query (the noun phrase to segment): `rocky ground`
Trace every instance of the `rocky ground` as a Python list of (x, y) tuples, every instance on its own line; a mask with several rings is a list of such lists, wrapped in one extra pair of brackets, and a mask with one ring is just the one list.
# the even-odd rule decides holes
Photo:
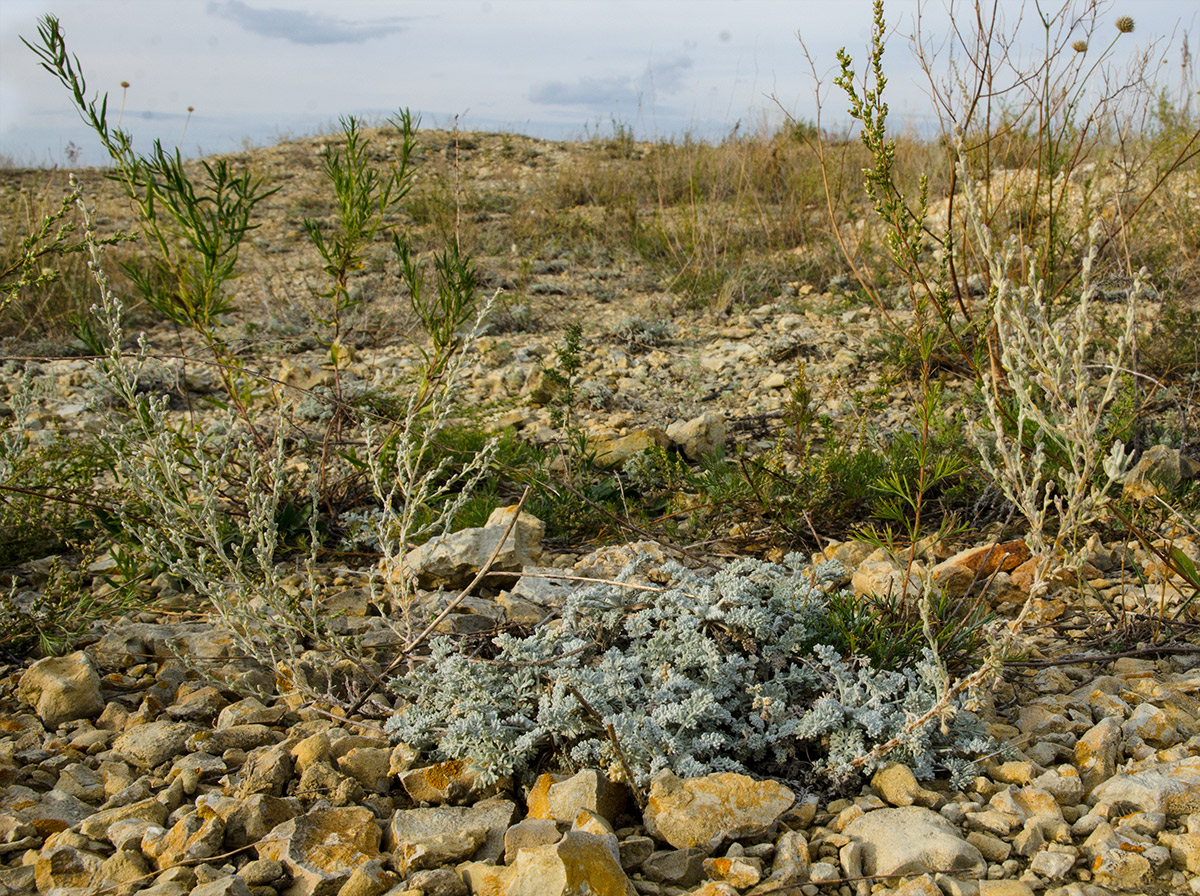
[[(835, 799), (733, 774), (686, 780), (661, 774), (643, 795), (590, 770), (485, 788), (461, 762), (434, 763), (387, 739), (376, 719), (308, 701), (240, 650), (228, 631), (176, 603), (106, 622), (70, 656), (5, 666), (0, 691), (0, 892), (379, 896), (383, 894), (724, 894), (747, 893), (1103, 896), (1118, 893), (1200, 893), (1200, 658), (1195, 638), (1169, 656), (1136, 650), (1113, 660), (1054, 664), (1080, 648), (1085, 628), (1066, 624), (1113, 607), (1146, 618), (1172, 616), (1191, 594), (1142, 544), (1090, 541), (1081, 577), (1055, 586), (1034, 608), (1025, 656), (994, 688), (985, 716), (994, 735), (1011, 749), (964, 790), (917, 780), (899, 764), (877, 774), (853, 797)], [(531, 253), (493, 238), (501, 219), (526, 206), (511, 199), (425, 207), (448, 227), (474, 228), (484, 282), (503, 291), (494, 328), (481, 339), (462, 395), (484, 425), (511, 426), (532, 442), (554, 439), (542, 371), (571, 321), (586, 324), (581, 420), (599, 454), (616, 458), (652, 443), (675, 445), (693, 459), (722, 446), (766, 449), (801, 358), (820, 413), (888, 429), (909, 422), (913, 388), (890, 382), (878, 360), (875, 316), (837, 288), (783, 278), (772, 301), (694, 308), (664, 289), (662, 277), (618, 253), (572, 253), (547, 242)], [(318, 138), (259, 150), (246, 158), (285, 186), (271, 201), (236, 293), (245, 314), (229, 327), (230, 342), (272, 377), (308, 393), (331, 384), (326, 352), (309, 336), (319, 272), (299, 219), (330, 212), (318, 182)], [(503, 135), (431, 135), (430, 180), (457, 172), (474, 196), (536, 192), (579, 155), (565, 146)], [(30, 426), (44, 442), (101, 427), (105, 412), (88, 360), (49, 357), (43, 345), (7, 346), (7, 373), (30, 368), (45, 384)], [(396, 283), (382, 264), (368, 268), (356, 285), (373, 300), (362, 309), (346, 380), (386, 392), (416, 357)], [(985, 599), (1001, 613), (1021, 605), (1029, 587), (1028, 549), (980, 535), (960, 544), (929, 544), (919, 560), (945, 589), (962, 593), (987, 578)], [(533, 536), (504, 565), (551, 575), (613, 576), (632, 553), (662, 548), (546, 545)], [(531, 575), (503, 594), (472, 598), (445, 622), (451, 631), (477, 631), (477, 619), (521, 621), (560, 598)], [(821, 554), (840, 561), (857, 592), (906, 591), (916, 586), (888, 556), (859, 543), (830, 541)], [(458, 582), (483, 565), (496, 539), (495, 526), (459, 534), (418, 559), (431, 585)], [(349, 625), (385, 658), (391, 634), (351, 587), (341, 600)], [(217, 381), (201, 364), (166, 359), (163, 382), (192, 397), (214, 393)], [(105, 229), (128, 220), (112, 189), (93, 173), (83, 173)], [(160, 325), (150, 329), (151, 343), (164, 355), (196, 352), (188, 338)], [(1194, 477), (1197, 465), (1177, 453), (1160, 452), (1149, 460)], [(1172, 544), (1200, 562), (1196, 541), (1179, 537)], [(606, 213), (584, 203), (568, 213), (582, 219)], [(5, 190), (22, 190), (21, 174), (5, 173)], [(26, 569), (19, 587), (36, 589), (39, 575)]]

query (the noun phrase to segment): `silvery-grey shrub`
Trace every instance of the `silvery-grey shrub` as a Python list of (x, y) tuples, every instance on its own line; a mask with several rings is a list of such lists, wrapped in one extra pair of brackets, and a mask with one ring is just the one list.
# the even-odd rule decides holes
[(935, 704), (941, 695), (939, 671), (930, 654), (903, 670), (880, 670), (817, 641), (830, 583), (845, 573), (837, 563), (804, 570), (801, 557), (790, 555), (782, 566), (744, 558), (708, 577), (670, 562), (655, 573), (663, 588), (629, 587), (645, 569), (646, 560), (632, 563), (612, 582), (581, 588), (567, 600), (560, 618), (524, 637), (498, 635), (492, 657), (471, 657), (448, 636), (434, 640), (429, 658), (392, 683), (408, 704), (386, 723), (392, 736), (437, 757), (469, 760), (489, 779), (527, 772), (549, 754), (567, 767), (600, 767), (619, 778), (621, 762), (606, 728), (611, 725), (622, 754), (641, 785), (664, 767), (683, 777), (722, 771), (751, 772), (838, 782), (875, 767), (853, 763), (873, 746), (902, 733), (902, 742), (886, 759), (905, 761), (922, 777), (947, 769), (957, 781), (972, 772), (970, 758), (994, 748), (975, 715), (961, 709), (904, 733), (907, 722)]

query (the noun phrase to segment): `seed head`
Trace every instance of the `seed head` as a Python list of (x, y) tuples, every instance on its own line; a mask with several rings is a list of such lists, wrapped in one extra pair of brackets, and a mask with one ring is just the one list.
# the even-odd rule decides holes
[(128, 89), (131, 85), (130, 86), (130, 82), (124, 80), (120, 82), (120, 86), (124, 89)]
[(1087, 51), (1088, 47), (1087, 41), (1082, 39), (1074, 41), (1071, 46), (1074, 51), (1078, 53), (1083, 53)]
[(1134, 19), (1129, 16), (1122, 16), (1116, 20), (1116, 26), (1119, 32), (1124, 33), (1131, 33), (1134, 29)]

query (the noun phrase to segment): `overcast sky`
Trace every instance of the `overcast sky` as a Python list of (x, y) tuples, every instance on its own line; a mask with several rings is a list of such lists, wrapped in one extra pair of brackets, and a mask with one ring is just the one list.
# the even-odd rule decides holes
[[(65, 90), (39, 66), (19, 37), (35, 42), (39, 17), (50, 12), (60, 18), (69, 51), (79, 57), (91, 91), (110, 94), (110, 112), (145, 150), (155, 137), (192, 155), (238, 150), (246, 140), (259, 144), (334, 129), (339, 115), (356, 114), (375, 121), (403, 105), (421, 113), (425, 126), (449, 126), (457, 115), (464, 129), (509, 130), (557, 140), (613, 131), (613, 121), (633, 127), (639, 137), (720, 136), (739, 124), (746, 129), (780, 122), (783, 110), (806, 119), (815, 115), (812, 74), (796, 35), (802, 33), (821, 73), (831, 78), (837, 48), (845, 45), (860, 63), (870, 31), (870, 0), (277, 0), (0, 0), (0, 154), (19, 164), (61, 164), (70, 143), (82, 150), (81, 162), (102, 162), (95, 137), (81, 125)], [(1134, 15), (1138, 43), (1159, 37), (1165, 84), (1178, 85), (1183, 31), (1199, 57), (1200, 5), (1196, 0), (1128, 0), (1104, 11), (1099, 29), (1106, 42), (1118, 14)], [(923, 81), (902, 38), (888, 44), (889, 99), (894, 116), (920, 120), (928, 111)], [(917, 0), (888, 0), (887, 20), (905, 34), (912, 29)], [(925, 2), (922, 29), (935, 36), (949, 32), (944, 1)], [(844, 119), (845, 101), (835, 95), (824, 114)], [(1021, 2), (1001, 0), (1007, 18), (1016, 19)], [(1043, 8), (1056, 8), (1060, 0), (1043, 0)]]

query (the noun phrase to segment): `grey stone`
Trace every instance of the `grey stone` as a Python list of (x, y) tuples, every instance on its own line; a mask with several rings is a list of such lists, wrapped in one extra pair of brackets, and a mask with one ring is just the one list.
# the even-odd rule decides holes
[(474, 827), (438, 834), (417, 840), (400, 842), (393, 853), (396, 868), (401, 874), (406, 876), (417, 871), (452, 865), (469, 860), (486, 840), (489, 832), (483, 828)]
[[(532, 848), (557, 842), (560, 837), (558, 825), (553, 819), (527, 818), (508, 828), (504, 834), (504, 862), (508, 865), (513, 865), (520, 850), (524, 848)], [(623, 867), (629, 867), (622, 862)], [(650, 838), (641, 838), (648, 841)]]
[(133, 727), (117, 738), (113, 745), (113, 751), (115, 755), (142, 769), (153, 769), (183, 752), (189, 736), (197, 730), (197, 726), (187, 722), (157, 721)]
[(468, 896), (468, 888), (461, 878), (453, 870), (443, 868), (420, 871), (413, 874), (404, 882), (407, 890), (420, 892), (424, 896)]
[(47, 729), (51, 730), (68, 721), (99, 716), (105, 705), (101, 695), (99, 677), (89, 658), (82, 651), (59, 657), (49, 657), (35, 662), (21, 676), (18, 686), (18, 697), (31, 705)]
[(634, 835), (619, 842), (618, 847), (621, 866), (627, 871), (631, 872), (639, 868), (653, 854), (655, 845), (652, 838)]
[(258, 857), (280, 862), (292, 876), (294, 882), (288, 892), (313, 896), (334, 896), (358, 866), (379, 857), (381, 832), (372, 813), (365, 808), (348, 807), (314, 811), (283, 823), (257, 842)]
[(1146, 450), (1126, 476), (1123, 491), (1126, 498), (1141, 499), (1165, 493), (1171, 494), (1181, 483), (1200, 476), (1200, 463), (1182, 454), (1179, 450), (1162, 445), (1155, 445)]
[(983, 874), (987, 865), (979, 850), (964, 839), (958, 829), (934, 811), (920, 807), (911, 806), (872, 811), (851, 822), (844, 830), (845, 836), (863, 843), (863, 872), (869, 875), (916, 874), (938, 872), (950, 873), (967, 872)]
[(584, 769), (567, 779), (550, 784), (547, 794), (548, 807), (555, 821), (571, 824), (581, 810), (592, 810), (611, 822), (624, 809), (626, 798), (626, 788), (621, 784), (613, 782), (605, 775), (594, 769)]
[(1118, 773), (1092, 790), (1090, 801), (1094, 803), (1130, 803), (1145, 812), (1162, 812), (1169, 816), (1181, 816), (1200, 811), (1200, 757), (1190, 757), (1170, 762), (1158, 763), (1136, 771)]
[(723, 448), (727, 433), (724, 417), (720, 414), (710, 411), (685, 422), (672, 423), (667, 429), (668, 436), (690, 460), (699, 461), (714, 454), (719, 448)]
[(504, 854), (504, 836), (516, 812), (516, 804), (505, 800), (490, 800), (470, 807), (431, 807), (396, 811), (387, 828), (385, 843), (388, 849), (397, 850), (401, 844), (416, 842), (441, 834), (476, 828), (487, 832), (486, 840), (478, 848), (472, 860), (496, 863)]
[(704, 860), (708, 855), (705, 850), (697, 847), (684, 848), (686, 849), (663, 850), (654, 852), (641, 866), (641, 873), (648, 879), (661, 882), (667, 882), (680, 886), (692, 886), (704, 878)]
[(404, 563), (417, 577), (422, 588), (464, 587), (500, 546), (491, 568), (496, 571), (519, 571), (525, 566), (535, 564), (541, 554), (541, 543), (545, 529), (544, 522), (523, 511), (501, 547), (501, 543), (515, 507), (495, 509), (483, 527), (468, 528), (449, 535), (434, 538), (405, 554)]
[(211, 881), (199, 884), (191, 890), (190, 896), (253, 896), (252, 892), (245, 880), (236, 875), (226, 875)]

